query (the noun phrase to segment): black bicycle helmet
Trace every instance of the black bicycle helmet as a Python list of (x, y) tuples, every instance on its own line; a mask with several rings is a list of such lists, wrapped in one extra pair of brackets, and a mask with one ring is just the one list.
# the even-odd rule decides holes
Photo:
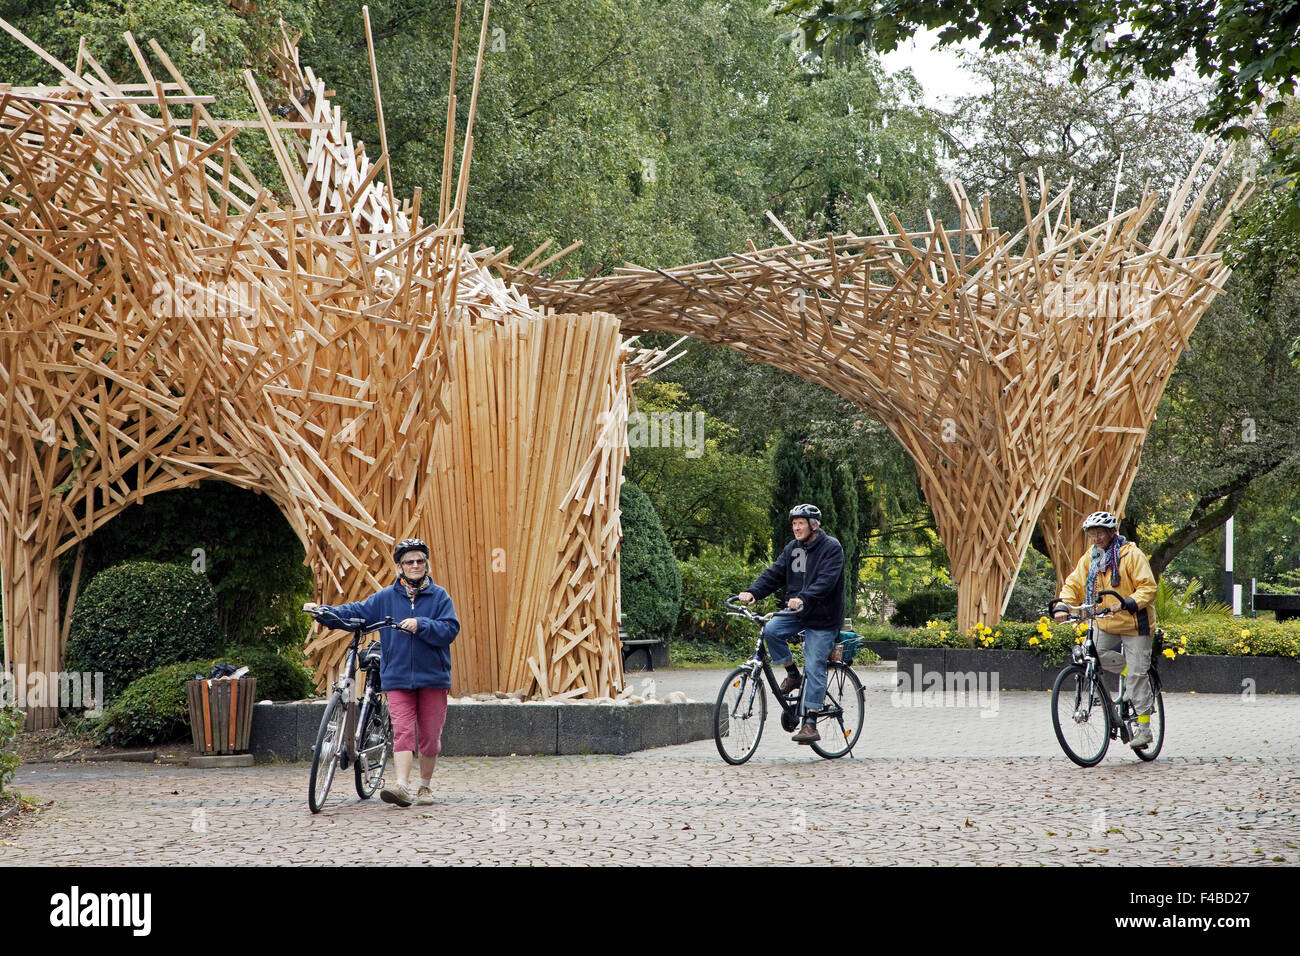
[(794, 506), (790, 511), (788, 516), (790, 519), (797, 518), (820, 521), (822, 516), (819, 508), (814, 505), (805, 503)]
[(410, 551), (418, 551), (422, 553), (427, 560), (430, 555), (428, 546), (421, 540), (417, 538), (409, 538), (401, 541), (395, 546), (394, 553), (394, 561), (400, 564), (403, 556)]

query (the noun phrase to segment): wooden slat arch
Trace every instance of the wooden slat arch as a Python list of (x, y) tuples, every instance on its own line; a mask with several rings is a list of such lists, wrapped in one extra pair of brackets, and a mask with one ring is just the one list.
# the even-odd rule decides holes
[(746, 356), (822, 384), (871, 413), (894, 433), (914, 460), (959, 588), (958, 627), (999, 621), (1040, 514), (1056, 568), (1068, 570), (1083, 545), (1077, 517), (1095, 509), (1123, 511), (1142, 443), (1171, 372), (1194, 327), (1230, 274), (1215, 248), (1228, 217), (1249, 193), (1244, 180), (1195, 251), (1189, 247), (1204, 198), (1227, 162), (1226, 154), (1191, 198), (1190, 192), (1206, 156), (1205, 152), (1157, 221), (1158, 195), (1148, 190), (1136, 205), (1087, 230), (1069, 215), (1069, 186), (1052, 197), (1042, 180), (1036, 207), (1022, 178), (1025, 227), (1015, 235), (997, 229), (956, 183), (952, 186), (962, 217), (960, 228), (907, 232), (894, 217), (891, 230), (877, 212), (880, 235), (839, 235), (759, 250), (666, 270), (626, 266), (608, 275), (568, 281), (502, 262), (502, 272), (530, 295), (557, 309), (596, 309), (617, 314), (628, 331), (672, 331), (726, 345)]
[[(467, 250), (462, 241), (471, 138), (457, 166), (449, 160), (436, 203), (423, 204), (420, 189), (398, 207), (385, 154), (373, 165), (286, 32), (274, 57), (291, 101), (270, 108), (252, 74), (244, 76), (260, 118), (254, 125), (223, 122), (153, 43), (150, 57), (127, 35), (144, 82), (118, 85), (88, 55), (78, 75), (1, 20), (0, 25), (61, 71), (58, 86), (0, 89), (0, 545), (6, 664), (30, 672), (59, 670), (63, 647), (57, 558), (123, 509), (154, 493), (214, 478), (269, 494), (305, 545), (319, 600), (337, 604), (393, 583), (391, 544), (414, 534), (434, 544), (433, 571), (457, 602), (465, 636), (454, 647), (455, 692), (519, 690), (544, 696), (607, 696), (624, 687), (618, 645), (618, 488), (626, 450), (627, 385), (667, 356), (626, 344), (612, 315), (542, 313)], [(262, 185), (234, 146), (239, 135), (266, 138), (285, 184)], [(322, 682), (337, 669), (345, 643), (339, 632), (315, 632), (307, 647)], [(28, 714), (31, 727), (54, 720), (49, 707)]]

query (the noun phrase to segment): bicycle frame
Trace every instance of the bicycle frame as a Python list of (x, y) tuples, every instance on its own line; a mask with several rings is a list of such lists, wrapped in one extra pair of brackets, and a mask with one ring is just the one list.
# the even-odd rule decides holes
[[(744, 617), (760, 625), (753, 655), (740, 667), (750, 667), (753, 678), (745, 705), (745, 716), (751, 713), (757, 685), (757, 676), (761, 671), (774, 697), (787, 718), (802, 720), (805, 714), (802, 694), (803, 684), (794, 692), (792, 701), (781, 691), (767, 651), (764, 633), (766, 625), (777, 616), (789, 612), (777, 611), (761, 616), (747, 610), (740, 612), (728, 612), (734, 616)], [(840, 712), (840, 708), (824, 703), (822, 709), (814, 714), (820, 718), (834, 718)]]
[[(1102, 668), (1100, 657), (1095, 642), (1095, 635), (1098, 619), (1110, 616), (1110, 612), (1099, 613), (1100, 609), (1097, 604), (1074, 607), (1058, 599), (1049, 606), (1049, 610), (1053, 607), (1064, 607), (1069, 613), (1068, 621), (1088, 620), (1088, 629), (1083, 643), (1076, 646), (1071, 655), (1071, 664), (1084, 666), (1085, 673), (1085, 686), (1097, 688), (1102, 696), (1102, 703), (1109, 709), (1111, 716), (1111, 737), (1127, 744), (1132, 738), (1128, 725), (1128, 716), (1120, 702), (1128, 703), (1125, 693), (1125, 678), (1120, 674), (1118, 695), (1113, 699), (1103, 680), (1095, 680)], [(1091, 714), (1093, 699), (1090, 692), (1087, 702), (1076, 709), (1075, 720), (1087, 720)], [(1159, 678), (1156, 666), (1156, 660), (1153, 654), (1149, 671), (1158, 685)], [(1115, 591), (1101, 591), (1098, 597), (1110, 594), (1119, 597)]]
[[(345, 714), (342, 738), (344, 748), (340, 758), (340, 768), (347, 771), (357, 759), (362, 747), (360, 736), (363, 722), (358, 719), (361, 708), (356, 693), (356, 677), (361, 637), (384, 627), (396, 626), (389, 616), (385, 621), (367, 625), (361, 622), (354, 622), (353, 633), (339, 678), (333, 688), (340, 693), (345, 707)], [(376, 696), (369, 680), (367, 679), (366, 702)]]

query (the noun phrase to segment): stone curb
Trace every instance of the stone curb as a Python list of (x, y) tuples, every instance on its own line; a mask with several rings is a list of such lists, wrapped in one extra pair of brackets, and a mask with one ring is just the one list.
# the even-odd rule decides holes
[(254, 765), (254, 757), (250, 752), (241, 754), (211, 755), (196, 755), (188, 759), (187, 764), (191, 768), (210, 769), (225, 769), (237, 767), (250, 767)]

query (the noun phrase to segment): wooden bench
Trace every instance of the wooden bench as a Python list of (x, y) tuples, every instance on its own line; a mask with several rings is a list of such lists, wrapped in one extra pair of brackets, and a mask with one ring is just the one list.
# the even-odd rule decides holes
[(1252, 596), (1253, 610), (1270, 610), (1275, 613), (1277, 621), (1281, 622), (1300, 616), (1300, 595), (1263, 592), (1255, 592)]
[(644, 651), (647, 661), (646, 671), (654, 671), (653, 648), (664, 644), (662, 639), (655, 638), (649, 639), (629, 639), (628, 634), (625, 628), (619, 627), (619, 635), (624, 669), (627, 670), (627, 662), (631, 655), (638, 651)]

